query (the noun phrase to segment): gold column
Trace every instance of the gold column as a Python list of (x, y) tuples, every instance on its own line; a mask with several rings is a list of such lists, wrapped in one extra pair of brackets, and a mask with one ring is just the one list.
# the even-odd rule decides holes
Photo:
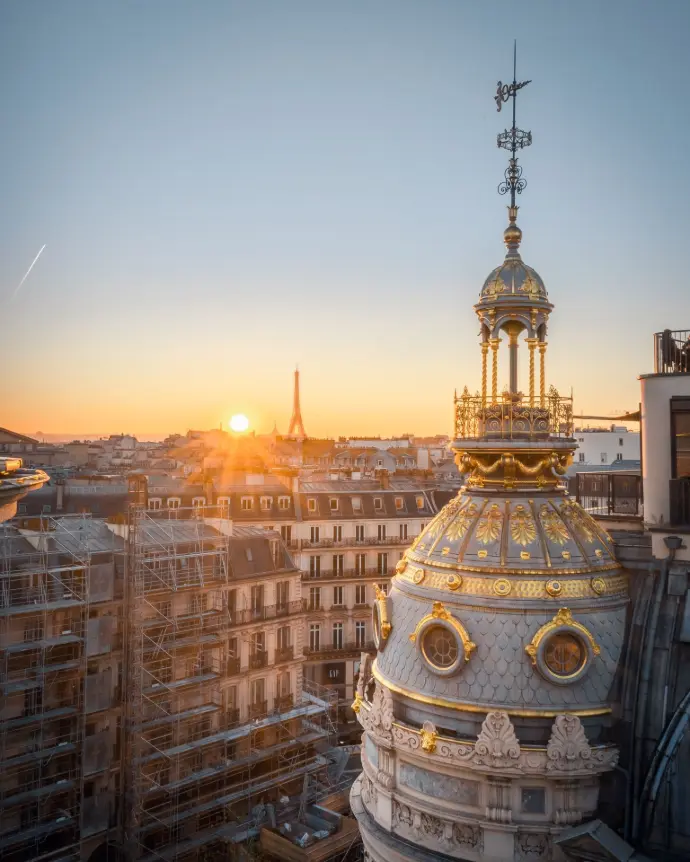
[(482, 361), (482, 408), (486, 408), (487, 394), (487, 362), (489, 346), (488, 340), (481, 343)]
[(535, 397), (535, 351), (537, 343), (538, 343), (536, 338), (528, 338), (526, 340), (529, 350), (529, 401), (530, 407), (534, 407)]
[(498, 350), (500, 342), (500, 338), (495, 338), (491, 340), (491, 348), (493, 352), (492, 365), (492, 403), (497, 403), (498, 399)]
[(543, 408), (546, 406), (545, 383), (545, 362), (546, 342), (539, 342), (540, 360), (540, 407)]

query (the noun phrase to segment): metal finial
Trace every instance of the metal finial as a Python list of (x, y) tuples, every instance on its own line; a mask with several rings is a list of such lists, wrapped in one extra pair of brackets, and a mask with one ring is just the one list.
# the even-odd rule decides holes
[(505, 179), (498, 187), (499, 194), (506, 194), (510, 192), (511, 198), (510, 211), (512, 224), (517, 210), (515, 196), (523, 191), (526, 186), (526, 180), (522, 178), (522, 169), (518, 164), (517, 151), (532, 144), (532, 134), (521, 130), (516, 127), (516, 93), (532, 81), (528, 80), (518, 83), (516, 79), (516, 40), (514, 46), (514, 71), (512, 84), (504, 84), (498, 81), (495, 99), (499, 113), (503, 104), (512, 98), (512, 126), (510, 130), (506, 129), (497, 136), (497, 146), (509, 151), (511, 155), (508, 167), (505, 172)]

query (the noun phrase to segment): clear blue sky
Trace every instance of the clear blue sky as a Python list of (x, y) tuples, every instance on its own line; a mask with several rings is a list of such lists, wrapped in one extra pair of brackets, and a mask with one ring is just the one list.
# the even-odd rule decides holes
[[(449, 431), (453, 387), (478, 384), (479, 362), (473, 306), (485, 277), (501, 260), (506, 201), (495, 193), (506, 164), (494, 138), (510, 121), (492, 102), (497, 80), (511, 78), (513, 37), (518, 39), (518, 77), (533, 79), (519, 99), (518, 125), (533, 132), (534, 144), (521, 158), (528, 186), (520, 201), (524, 259), (541, 273), (554, 304), (548, 360), (550, 382), (575, 392), (578, 412), (633, 409), (640, 397), (636, 374), (652, 370), (651, 332), (665, 328), (690, 328), (688, 272), (690, 13), (689, 1), (465, 2), (458, 0), (272, 0), (58, 0), (8, 0), (0, 5), (0, 114), (3, 128), (0, 158), (0, 311), (4, 378), (0, 424), (24, 431), (129, 431), (142, 434), (208, 426), (243, 410), (260, 430), (289, 420), (293, 366), (300, 362), (304, 421), (310, 434)], [(47, 248), (14, 300), (10, 296), (43, 243)]]

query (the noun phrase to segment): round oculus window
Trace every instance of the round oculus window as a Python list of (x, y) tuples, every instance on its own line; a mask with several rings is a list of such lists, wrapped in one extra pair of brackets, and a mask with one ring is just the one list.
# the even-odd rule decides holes
[(459, 651), (457, 640), (452, 631), (444, 625), (432, 625), (424, 632), (421, 645), (424, 656), (429, 663), (434, 667), (441, 670), (447, 670), (455, 665), (458, 659)]
[(543, 659), (546, 668), (557, 677), (570, 677), (579, 672), (587, 660), (587, 653), (584, 643), (570, 631), (554, 633), (544, 644)]

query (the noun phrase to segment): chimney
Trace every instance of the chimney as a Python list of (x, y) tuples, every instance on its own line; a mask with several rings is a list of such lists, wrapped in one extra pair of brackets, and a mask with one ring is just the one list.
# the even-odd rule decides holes
[(213, 478), (207, 475), (204, 480), (203, 487), (204, 494), (206, 502), (206, 506), (210, 506), (214, 505), (215, 501), (215, 488)]
[(380, 473), (381, 488), (384, 490), (388, 490), (390, 486), (389, 475), (388, 470), (382, 470)]

